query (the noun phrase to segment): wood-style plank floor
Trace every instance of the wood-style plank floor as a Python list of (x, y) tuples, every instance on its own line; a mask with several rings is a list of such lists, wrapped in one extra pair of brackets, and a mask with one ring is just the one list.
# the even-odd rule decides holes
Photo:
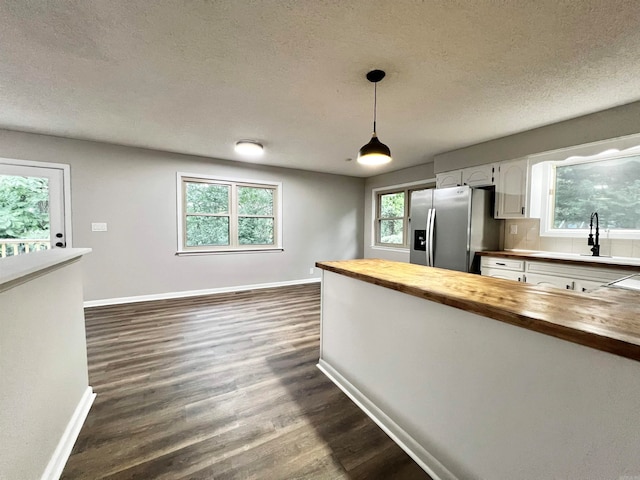
[(369, 479), (426, 479), (430, 478), (356, 406), (318, 370), (320, 290), (319, 284), (86, 309), (86, 317), (90, 383), (98, 394), (63, 473), (62, 479)]

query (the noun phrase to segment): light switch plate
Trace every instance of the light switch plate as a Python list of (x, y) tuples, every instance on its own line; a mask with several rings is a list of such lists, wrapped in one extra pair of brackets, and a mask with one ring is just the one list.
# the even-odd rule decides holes
[(510, 227), (510, 234), (515, 235), (518, 233), (518, 225), (516, 224), (511, 224)]
[(95, 232), (106, 232), (107, 230), (107, 223), (92, 223), (91, 226), (92, 231)]

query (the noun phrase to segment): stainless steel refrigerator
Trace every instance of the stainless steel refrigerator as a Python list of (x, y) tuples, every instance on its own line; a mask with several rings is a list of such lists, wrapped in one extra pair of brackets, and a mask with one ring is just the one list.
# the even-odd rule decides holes
[(493, 218), (493, 189), (476, 189), (465, 186), (450, 188), (417, 190), (412, 192), (410, 202), (410, 263), (468, 272), (480, 270), (474, 263), (475, 252), (483, 250), (497, 250), (499, 246), (500, 221)]

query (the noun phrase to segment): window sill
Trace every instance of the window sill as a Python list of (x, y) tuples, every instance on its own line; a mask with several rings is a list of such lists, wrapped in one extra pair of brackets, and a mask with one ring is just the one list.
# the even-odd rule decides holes
[(373, 250), (377, 250), (395, 252), (405, 253), (409, 252), (409, 248), (407, 247), (391, 247), (375, 245), (372, 245), (369, 247)]
[(181, 251), (177, 251), (175, 255), (178, 256), (188, 256), (211, 255), (243, 254), (270, 253), (274, 253), (283, 252), (285, 249), (278, 247), (274, 248), (252, 249), (239, 249), (217, 250), (197, 250)]
[[(589, 234), (589, 230), (577, 229), (575, 230), (566, 231), (552, 230), (542, 230), (539, 235), (541, 237), (583, 239), (587, 239)], [(628, 240), (636, 240), (640, 239), (640, 231), (636, 230), (630, 231), (608, 231), (605, 229), (600, 229), (600, 240), (609, 240), (613, 239)], [(592, 232), (595, 237), (595, 227)]]

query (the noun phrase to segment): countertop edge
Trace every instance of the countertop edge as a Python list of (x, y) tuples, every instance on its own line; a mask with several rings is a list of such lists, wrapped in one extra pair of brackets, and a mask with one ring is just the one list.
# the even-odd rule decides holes
[(13, 256), (0, 259), (0, 291), (4, 291), (24, 282), (60, 267), (78, 258), (91, 252), (91, 248), (70, 248), (68, 249), (55, 249), (29, 253), (29, 254)]
[[(359, 272), (331, 265), (332, 262), (316, 262), (316, 267), (331, 272), (394, 290), (420, 298), (457, 308), (489, 318), (550, 336), (624, 357), (633, 360), (640, 361), (640, 343), (635, 343), (636, 338), (629, 334), (612, 331), (584, 322), (580, 328), (553, 321), (508, 310), (499, 305), (483, 303), (470, 299), (462, 299), (458, 296), (448, 295)], [(546, 291), (546, 287), (539, 287), (531, 285), (526, 287), (535, 290)]]

